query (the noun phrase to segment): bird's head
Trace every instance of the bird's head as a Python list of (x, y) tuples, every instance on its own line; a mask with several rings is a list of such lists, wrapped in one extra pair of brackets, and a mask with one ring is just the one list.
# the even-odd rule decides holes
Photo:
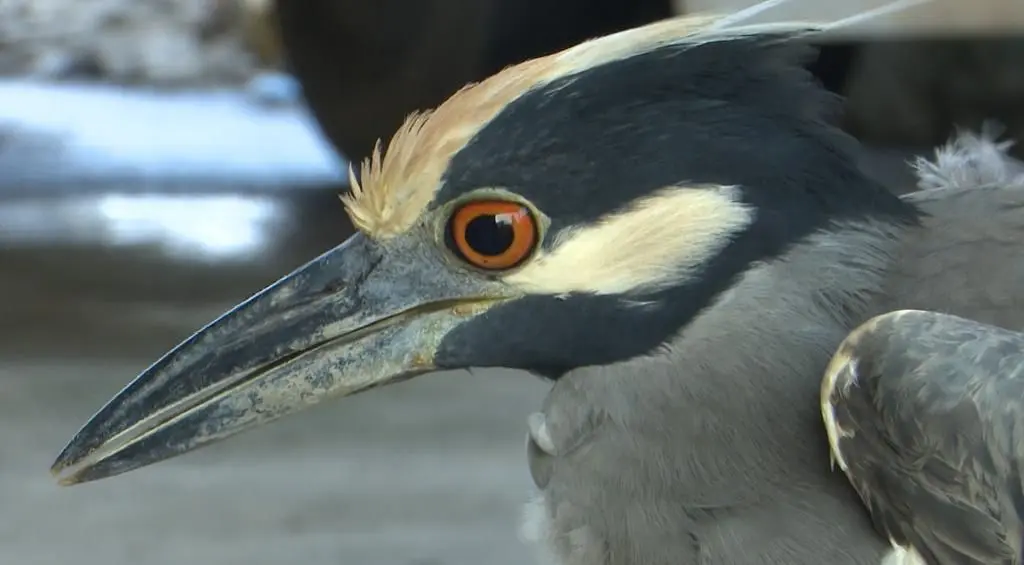
[(855, 143), (830, 125), (839, 105), (800, 65), (807, 48), (792, 36), (807, 31), (728, 28), (720, 18), (671, 20), (608, 36), (511, 68), (456, 93), (436, 110), (411, 116), (386, 147), (366, 161), (343, 202), (359, 233), (226, 313), (165, 355), (103, 407), (78, 433), (54, 463), (54, 473), (71, 469), (63, 482), (76, 483), (114, 475), (195, 449), (329, 398), (353, 394), (434, 370), (494, 366), (524, 369), (553, 379), (575, 367), (608, 363), (646, 353), (680, 330), (752, 265), (775, 257), (797, 242), (835, 223), (869, 217), (899, 220), (909, 214), (901, 202), (859, 172)]

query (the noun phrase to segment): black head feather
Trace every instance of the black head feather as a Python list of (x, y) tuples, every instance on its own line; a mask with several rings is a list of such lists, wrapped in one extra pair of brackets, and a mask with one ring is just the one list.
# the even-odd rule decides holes
[(520, 367), (555, 376), (575, 366), (610, 362), (647, 352), (684, 326), (753, 263), (779, 256), (795, 243), (837, 222), (870, 219), (902, 223), (916, 222), (916, 211), (869, 177), (860, 168), (859, 144), (835, 126), (842, 100), (820, 86), (802, 65), (814, 52), (806, 40), (787, 34), (770, 34), (667, 45), (625, 59), (608, 62), (531, 90), (509, 104), (450, 162), (437, 203), (481, 187), (501, 187), (524, 196), (552, 219), (551, 232), (597, 219), (659, 189), (673, 185), (735, 185), (757, 215), (749, 229), (733, 238), (722, 253), (706, 264), (700, 277), (650, 296), (632, 297), (665, 305), (658, 308), (636, 308), (613, 296), (574, 295), (569, 297), (534, 296), (495, 309), (450, 336), (437, 360), (450, 366), (493, 365)]

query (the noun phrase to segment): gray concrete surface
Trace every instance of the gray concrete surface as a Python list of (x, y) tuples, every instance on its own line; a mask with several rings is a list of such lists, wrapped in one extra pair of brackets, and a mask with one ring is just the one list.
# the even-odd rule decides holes
[(36, 360), (0, 364), (0, 563), (14, 565), (178, 565), (182, 564), (311, 565), (521, 565), (529, 562), (529, 550), (517, 538), (518, 512), (529, 491), (523, 446), (525, 414), (540, 402), (543, 386), (527, 377), (496, 372), (440, 374), (322, 407), (194, 454), (109, 480), (69, 488), (57, 487), (46, 471), (54, 454), (87, 416), (146, 363), (141, 359), (113, 358), (83, 362)]

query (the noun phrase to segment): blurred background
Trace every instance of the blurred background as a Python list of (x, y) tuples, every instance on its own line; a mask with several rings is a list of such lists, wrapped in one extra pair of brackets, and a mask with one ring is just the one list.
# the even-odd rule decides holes
[[(580, 40), (679, 14), (740, 8), (754, 2), (737, 0), (0, 0), (0, 564), (225, 564), (508, 565), (532, 562), (529, 550), (516, 539), (519, 509), (530, 493), (523, 444), (526, 415), (540, 404), (546, 386), (535, 379), (498, 371), (435, 375), (313, 410), (206, 450), (111, 480), (68, 489), (58, 487), (46, 471), (58, 450), (102, 403), (158, 356), (224, 310), (352, 233), (336, 195), (345, 190), (346, 163), (366, 157), (377, 137), (387, 137), (409, 111), (437, 104), (458, 87), (519, 61), (572, 45)], [(848, 97), (842, 125), (872, 148), (866, 167), (899, 193), (913, 188), (906, 160), (944, 141), (957, 126), (976, 127), (987, 118), (1004, 123), (1008, 136), (1024, 138), (1024, 8), (1020, 0), (935, 1), (928, 7), (884, 18), (867, 31), (825, 43), (810, 68), (826, 87)], [(794, 0), (784, 10), (806, 19), (856, 13), (867, 2)]]

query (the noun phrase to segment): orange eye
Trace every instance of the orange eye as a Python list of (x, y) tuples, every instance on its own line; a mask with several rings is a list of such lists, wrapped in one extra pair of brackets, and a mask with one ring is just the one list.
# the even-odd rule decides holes
[(475, 267), (490, 270), (502, 270), (511, 268), (519, 264), (531, 254), (537, 243), (537, 226), (531, 211), (521, 204), (505, 201), (475, 201), (464, 204), (455, 211), (449, 220), (448, 229), (455, 250), (462, 258)]

